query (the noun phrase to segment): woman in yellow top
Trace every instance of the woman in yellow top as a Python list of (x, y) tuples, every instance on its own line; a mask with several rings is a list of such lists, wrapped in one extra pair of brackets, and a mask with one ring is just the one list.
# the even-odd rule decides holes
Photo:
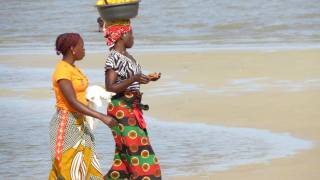
[(50, 123), (50, 141), (52, 165), (52, 169), (49, 175), (49, 180), (76, 180), (103, 179), (102, 173), (100, 169), (100, 165), (94, 152), (94, 137), (90, 129), (88, 124), (85, 120), (85, 115), (91, 116), (100, 120), (111, 128), (118, 123), (110, 117), (87, 107), (87, 101), (85, 95), (86, 88), (88, 87), (88, 80), (81, 70), (74, 65), (76, 61), (82, 60), (85, 55), (84, 43), (80, 35), (76, 33), (65, 33), (58, 36), (56, 40), (56, 50), (58, 55), (62, 54), (63, 58), (57, 65), (52, 77), (54, 91), (56, 98), (56, 108), (57, 110)]

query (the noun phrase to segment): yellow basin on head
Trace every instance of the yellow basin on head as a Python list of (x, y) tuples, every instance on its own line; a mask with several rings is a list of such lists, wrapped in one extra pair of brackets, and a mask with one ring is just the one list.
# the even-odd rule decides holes
[[(139, 7), (139, 4), (140, 0), (100, 0), (96, 3), (102, 5), (96, 5), (98, 11), (102, 19), (107, 22), (109, 21), (122, 20), (128, 20), (137, 16)], [(126, 1), (131, 1), (129, 2), (124, 2)], [(105, 2), (100, 2), (100, 1), (104, 1)]]
[(139, 0), (98, 0), (96, 3), (97, 6), (101, 6), (109, 4), (107, 5), (118, 4), (129, 3), (136, 2)]
[(106, 4), (105, 0), (98, 0), (96, 3), (97, 6), (101, 6), (106, 5)]

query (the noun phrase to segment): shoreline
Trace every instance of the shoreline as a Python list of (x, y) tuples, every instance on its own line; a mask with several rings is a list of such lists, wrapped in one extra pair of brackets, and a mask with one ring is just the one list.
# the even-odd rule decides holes
[[(129, 51), (142, 54), (147, 53), (171, 53), (202, 52), (226, 52), (233, 51), (237, 52), (246, 51), (260, 51), (264, 52), (277, 51), (287, 51), (316, 50), (320, 49), (320, 43), (307, 44), (309, 43), (302, 43), (298, 44), (296, 43), (292, 44), (284, 43), (268, 43), (266, 44), (229, 44), (211, 45), (207, 44), (199, 46), (200, 45), (164, 45), (160, 46), (146, 45), (134, 47)], [(17, 55), (56, 55), (54, 49), (54, 45), (45, 44), (41, 44), (35, 47), (31, 48), (25, 48), (34, 45), (32, 44), (26, 44), (17, 47), (14, 45), (12, 45), (0, 47), (0, 56)], [(108, 52), (107, 46), (103, 43), (89, 44), (86, 49), (88, 54), (99, 54)]]
[[(318, 88), (292, 92), (280, 91), (273, 87), (267, 90), (231, 96), (227, 96), (223, 94), (211, 94), (202, 90), (184, 91), (179, 95), (171, 95), (158, 97), (145, 96), (144, 100), (151, 105), (151, 111), (145, 114), (160, 119), (173, 119), (178, 122), (188, 123), (194, 120), (201, 120), (201, 122), (216, 125), (222, 125), (226, 127), (244, 127), (270, 130), (271, 132), (288, 133), (296, 137), (314, 141), (314, 146), (311, 150), (301, 151), (293, 156), (273, 160), (269, 163), (259, 164), (251, 164), (234, 167), (225, 171), (201, 174), (202, 179), (241, 179), (251, 180), (278, 179), (285, 180), (316, 179), (320, 178), (318, 170), (320, 163), (317, 159), (320, 155), (320, 135), (319, 131), (320, 125), (318, 121), (320, 114), (318, 110), (320, 94)], [(294, 50), (266, 51), (253, 50), (249, 51), (234, 51), (230, 50), (202, 52), (162, 52), (134, 53), (138, 60), (146, 70), (162, 72), (164, 80), (177, 80), (183, 83), (198, 85), (205, 89), (225, 87), (229, 79), (269, 77), (276, 80), (289, 80), (293, 82), (320, 78), (320, 49)], [(1, 65), (13, 68), (52, 68), (60, 58), (54, 55), (27, 55), (23, 56), (15, 55), (0, 55)], [(83, 69), (103, 69), (105, 53), (89, 53), (83, 62), (79, 62), (79, 66)], [(26, 91), (26, 97), (33, 98), (38, 95), (42, 97), (51, 96), (50, 89), (39, 88), (32, 91)], [(22, 92), (12, 92), (8, 89), (1, 92), (0, 97), (14, 96)], [(201, 179), (197, 176), (168, 178), (172, 180), (188, 179)], [(150, 86), (143, 87), (143, 91), (147, 93), (157, 86), (150, 84)], [(167, 85), (160, 81), (159, 85)], [(239, 90), (232, 87), (235, 92)], [(168, 89), (174, 91), (177, 89)]]

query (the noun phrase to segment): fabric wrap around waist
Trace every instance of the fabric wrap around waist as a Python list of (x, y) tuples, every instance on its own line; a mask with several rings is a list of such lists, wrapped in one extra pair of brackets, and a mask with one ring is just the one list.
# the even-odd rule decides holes
[(114, 101), (123, 101), (127, 103), (127, 107), (130, 108), (138, 108), (142, 110), (149, 110), (149, 105), (143, 104), (141, 103), (142, 97), (142, 93), (135, 91), (131, 91), (127, 92), (118, 93), (114, 96), (113, 96), (111, 100)]
[(108, 115), (110, 115), (114, 117), (119, 120), (121, 120), (125, 118), (129, 118), (133, 117), (137, 119), (139, 125), (141, 129), (146, 129), (146, 125), (145, 121), (143, 117), (143, 114), (141, 110), (145, 108), (147, 106), (147, 110), (149, 106), (145, 105), (141, 104), (141, 100), (142, 94), (138, 92), (123, 92), (125, 93), (120, 93), (116, 95), (111, 99), (111, 104), (110, 102), (107, 111), (108, 109)]

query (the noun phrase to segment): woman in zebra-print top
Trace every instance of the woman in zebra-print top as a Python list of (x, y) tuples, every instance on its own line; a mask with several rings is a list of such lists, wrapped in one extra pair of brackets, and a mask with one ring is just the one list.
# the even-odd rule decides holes
[(109, 115), (115, 118), (120, 125), (112, 127), (112, 133), (114, 137), (116, 146), (113, 164), (111, 168), (104, 178), (107, 179), (132, 179), (155, 180), (161, 180), (161, 172), (159, 163), (150, 143), (146, 128), (146, 124), (142, 115), (141, 108), (141, 101), (140, 84), (146, 84), (152, 81), (157, 81), (160, 77), (160, 73), (155, 77), (146, 76), (142, 72), (141, 66), (138, 63), (127, 51), (127, 49), (133, 47), (134, 39), (129, 21), (127, 24), (121, 24), (111, 25), (106, 28), (105, 36), (111, 51), (106, 61), (105, 68), (105, 84), (108, 91), (114, 92), (118, 95), (112, 98), (107, 110)]
[(107, 40), (107, 44), (110, 49), (110, 53), (107, 58), (105, 65), (105, 84), (108, 91), (114, 92), (118, 94), (122, 93), (126, 91), (134, 91), (139, 92), (140, 88), (140, 84), (145, 84), (149, 83), (150, 79), (146, 75), (142, 74), (142, 70), (140, 65), (138, 63), (127, 51), (127, 49), (132, 47), (134, 43), (134, 38), (132, 33), (132, 29), (129, 20), (127, 23), (125, 20), (125, 24), (117, 24), (108, 26), (105, 32), (105, 36)]
[[(126, 90), (131, 91), (139, 91), (140, 89), (140, 83), (144, 83), (145, 84), (149, 82), (149, 78), (148, 80), (142, 73), (141, 67), (133, 57), (126, 52), (121, 53), (114, 49), (112, 49), (106, 61), (105, 67), (106, 73), (106, 86), (108, 90), (118, 93)], [(115, 80), (114, 84), (118, 86), (118, 88), (110, 85), (111, 81), (115, 79), (111, 78), (114, 77), (116, 76)], [(121, 85), (122, 82), (124, 84), (122, 88), (121, 87), (119, 88), (119, 84)]]

